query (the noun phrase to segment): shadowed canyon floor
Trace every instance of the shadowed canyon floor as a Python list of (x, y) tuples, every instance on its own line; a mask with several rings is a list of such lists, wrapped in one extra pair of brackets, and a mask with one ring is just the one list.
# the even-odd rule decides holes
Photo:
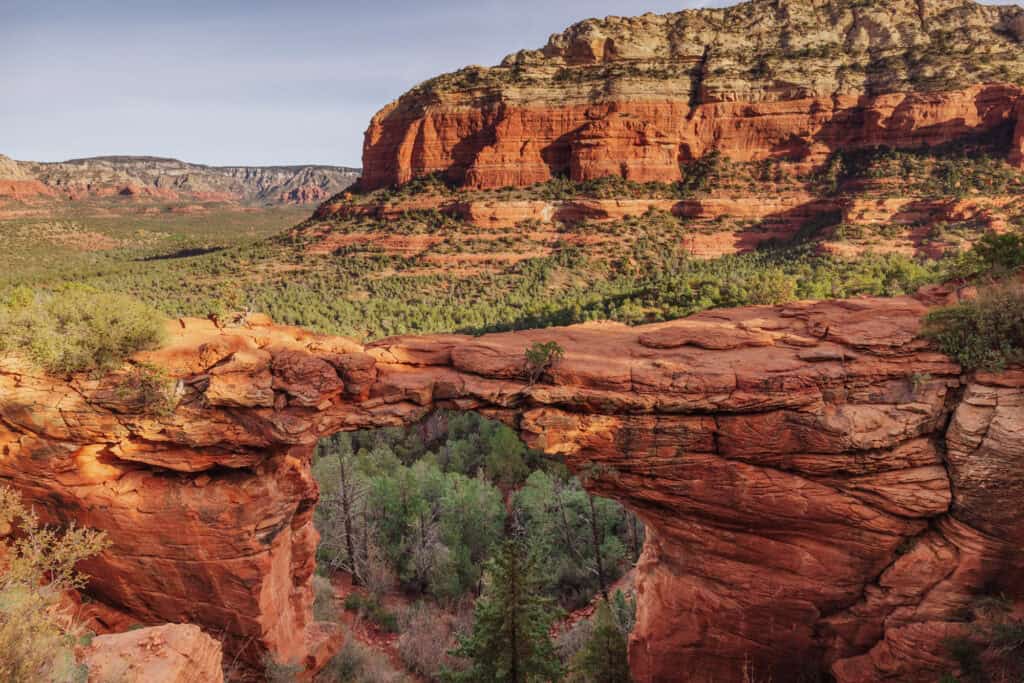
[[(282, 660), (322, 661), (326, 632), (310, 618), (316, 536), (310, 517), (318, 495), (308, 467), (317, 438), (336, 431), (415, 422), (437, 407), (482, 411), (515, 425), (530, 445), (564, 456), (572, 469), (596, 471), (590, 486), (638, 512), (650, 530), (637, 574), (639, 612), (629, 654), (637, 681), (673, 681), (683, 669), (695, 680), (740, 680), (744, 667), (787, 681), (804, 666), (828, 668), (841, 681), (894, 679), (930, 682), (952, 666), (942, 641), (966, 628), (959, 614), (982, 592), (997, 586), (1019, 600), (1022, 522), (1014, 502), (1024, 484), (1019, 462), (1023, 378), (1019, 372), (963, 377), (957, 366), (916, 339), (925, 303), (904, 296), (712, 311), (682, 321), (632, 328), (610, 323), (479, 337), (449, 336), (393, 338), (369, 346), (277, 326), (256, 317), (241, 327), (219, 329), (208, 321), (176, 320), (169, 345), (136, 358), (166, 368), (178, 381), (177, 409), (154, 416), (141, 396), (124, 391), (124, 377), (52, 379), (10, 356), (0, 361), (0, 474), (51, 520), (83, 523), (107, 531), (114, 546), (90, 564), (90, 595), (146, 622), (191, 621), (226, 637), (228, 648), (254, 663), (266, 649)], [(523, 352), (532, 342), (552, 339), (566, 354), (534, 384), (524, 380)]]

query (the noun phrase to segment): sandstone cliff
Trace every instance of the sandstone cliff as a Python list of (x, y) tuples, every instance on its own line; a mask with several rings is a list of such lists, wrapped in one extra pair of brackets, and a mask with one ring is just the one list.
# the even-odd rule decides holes
[(213, 167), (154, 157), (101, 157), (50, 163), (15, 161), (0, 155), (0, 197), (27, 199), (40, 196), (70, 199), (116, 196), (154, 198), (169, 200), (225, 201), (267, 204), (306, 203), (320, 202), (351, 185), (359, 175), (358, 169), (322, 166), (262, 167)]
[[(640, 181), (678, 181), (681, 167), (714, 149), (737, 161), (784, 159), (806, 166), (821, 163), (832, 151), (877, 146), (918, 147), (978, 136), (1008, 137), (1018, 119), (1024, 73), (1024, 8), (984, 6), (967, 0), (891, 0), (884, 2), (849, 0), (753, 0), (734, 7), (583, 21), (552, 37), (543, 49), (512, 54), (495, 68), (471, 67), (424, 82), (376, 114), (365, 136), (363, 187), (372, 190), (438, 172), (454, 183), (483, 188), (533, 184), (563, 173), (581, 181), (612, 174)], [(1021, 164), (1019, 139), (1007, 153), (1014, 163)]]
[[(793, 680), (806, 668), (830, 669), (838, 681), (932, 681), (953, 668), (944, 639), (967, 631), (963, 611), (985, 591), (999, 591), (1021, 604), (1024, 520), (1020, 510), (1024, 372), (970, 376), (917, 338), (924, 301), (906, 296), (713, 311), (684, 320), (635, 328), (606, 323), (473, 338), (455, 335), (395, 338), (366, 346), (253, 319), (241, 327), (218, 329), (209, 321), (176, 320), (169, 345), (135, 359), (157, 364), (177, 378), (175, 411), (154, 415), (121, 376), (49, 378), (14, 357), (0, 358), (0, 481), (13, 485), (51, 521), (76, 521), (107, 531), (114, 547), (85, 568), (94, 576), (89, 594), (147, 623), (192, 622), (223, 635), (231, 657), (256, 665), (267, 650), (279, 661), (322, 662), (327, 633), (311, 617), (317, 489), (309, 470), (316, 439), (336, 431), (415, 422), (437, 407), (486, 412), (516, 426), (531, 445), (565, 457), (571, 468), (598, 473), (591, 486), (638, 512), (650, 530), (637, 575), (639, 613), (629, 652), (636, 681), (741, 681), (745, 670), (767, 680)], [(523, 352), (532, 342), (553, 340), (566, 355), (535, 384), (524, 381)]]

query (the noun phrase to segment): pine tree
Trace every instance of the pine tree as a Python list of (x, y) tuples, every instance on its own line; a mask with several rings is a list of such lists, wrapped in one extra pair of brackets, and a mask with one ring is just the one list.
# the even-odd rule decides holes
[(536, 554), (530, 551), (522, 539), (512, 538), (505, 541), (490, 563), (486, 588), (476, 604), (473, 631), (451, 654), (469, 659), (470, 668), (459, 672), (445, 672), (443, 678), (454, 683), (475, 683), (482, 681), (501, 683), (543, 683), (559, 680), (563, 672), (549, 635), (552, 623), (558, 617), (558, 610), (550, 599), (544, 596), (544, 584)]
[(630, 672), (628, 660), (626, 635), (616, 619), (607, 601), (602, 600), (596, 611), (593, 630), (589, 639), (574, 661), (574, 680), (585, 681), (589, 683), (630, 683)]

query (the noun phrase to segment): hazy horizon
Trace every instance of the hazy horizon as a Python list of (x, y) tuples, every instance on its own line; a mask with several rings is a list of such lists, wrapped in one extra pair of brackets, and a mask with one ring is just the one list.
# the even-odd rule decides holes
[(223, 2), (212, 8), (199, 1), (136, 3), (129, 7), (109, 1), (44, 3), (0, 0), (0, 82), (6, 105), (0, 109), (0, 153), (19, 160), (58, 161), (97, 156), (158, 156), (211, 165), (302, 165), (361, 166), (362, 137), (371, 115), (411, 87), (434, 75), (472, 64), (492, 65), (514, 50), (542, 47), (549, 35), (587, 17), (675, 11), (686, 7), (734, 5), (728, 1), (610, 0), (568, 0), (558, 3), (524, 0), (516, 2), (449, 0), (429, 4), (398, 0), (301, 3), (287, 7), (267, 2)]

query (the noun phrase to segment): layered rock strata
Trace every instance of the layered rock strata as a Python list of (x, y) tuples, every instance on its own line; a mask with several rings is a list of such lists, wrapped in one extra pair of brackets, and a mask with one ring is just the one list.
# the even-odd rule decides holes
[[(812, 238), (821, 252), (853, 256), (867, 251), (939, 258), (951, 250), (968, 248), (981, 234), (1014, 230), (1024, 209), (1021, 194), (970, 194), (966, 196), (893, 196), (885, 186), (880, 192), (843, 195), (816, 195), (806, 191), (768, 187), (759, 195), (753, 188), (744, 192), (722, 190), (705, 197), (681, 200), (648, 198), (533, 200), (430, 195), (389, 203), (363, 203), (341, 198), (320, 205), (312, 220), (293, 229), (291, 233), (312, 254), (379, 252), (442, 262), (490, 262), (495, 266), (556, 252), (567, 245), (582, 248), (590, 259), (614, 259), (615, 248), (631, 240), (628, 223), (640, 224), (672, 215), (683, 227), (674, 233), (680, 252), (699, 259), (753, 251), (769, 243), (791, 243), (814, 227)], [(413, 222), (421, 215), (451, 217), (456, 222), (441, 229), (405, 230), (394, 225)], [(614, 223), (623, 224), (623, 235), (615, 228)]]
[(159, 199), (169, 201), (206, 201), (272, 204), (302, 204), (320, 202), (350, 186), (359, 175), (358, 169), (323, 166), (238, 167), (214, 167), (162, 158), (125, 156), (88, 158), (52, 163), (16, 161), (0, 155), (0, 197), (23, 201), (43, 198), (73, 200), (114, 197)]
[(1024, 73), (1024, 48), (1018, 27), (1024, 22), (1024, 10), (1017, 6), (991, 7), (964, 0), (865, 2), (850, 0), (754, 0), (730, 8), (691, 10), (671, 14), (583, 21), (552, 37), (543, 49), (512, 54), (495, 68), (472, 67), (426, 81), (377, 113), (365, 135), (362, 187), (374, 190), (435, 172), (458, 184), (479, 188), (529, 185), (563, 174), (579, 181), (614, 175), (634, 180), (671, 182), (680, 179), (680, 168), (715, 150), (736, 161), (788, 160), (806, 167), (819, 164), (835, 151), (881, 146), (915, 148), (977, 138), (1007, 138), (1017, 125), (1019, 139), (1006, 152), (1013, 163), (1020, 165), (1020, 106)]
[[(983, 591), (998, 590), (1019, 601), (1022, 540), (1020, 438), (1024, 421), (1024, 374), (962, 378), (960, 368), (916, 338), (926, 303), (906, 297), (711, 311), (685, 320), (634, 328), (608, 323), (473, 338), (454, 335), (394, 338), (366, 346), (252, 319), (243, 327), (219, 329), (208, 321), (176, 320), (170, 345), (135, 360), (156, 364), (176, 378), (176, 410), (153, 415), (125, 373), (55, 380), (11, 356), (0, 359), (0, 481), (12, 485), (50, 521), (84, 524), (107, 531), (114, 546), (84, 568), (94, 577), (88, 593), (146, 623), (193, 622), (222, 637), (231, 656), (257, 667), (265, 651), (281, 662), (322, 663), (329, 633), (310, 616), (316, 539), (311, 516), (318, 494), (309, 463), (318, 438), (338, 431), (413, 423), (435, 409), (478, 410), (514, 424), (530, 445), (564, 457), (575, 471), (588, 471), (593, 490), (621, 501), (642, 517), (650, 532), (638, 570), (638, 620), (629, 653), (636, 681), (738, 681), (748, 674), (790, 681), (804, 667), (831, 670), (839, 681), (883, 680), (932, 681), (952, 667), (943, 639), (964, 630), (963, 611)], [(557, 341), (566, 355), (533, 384), (524, 379), (524, 349), (537, 341)]]

